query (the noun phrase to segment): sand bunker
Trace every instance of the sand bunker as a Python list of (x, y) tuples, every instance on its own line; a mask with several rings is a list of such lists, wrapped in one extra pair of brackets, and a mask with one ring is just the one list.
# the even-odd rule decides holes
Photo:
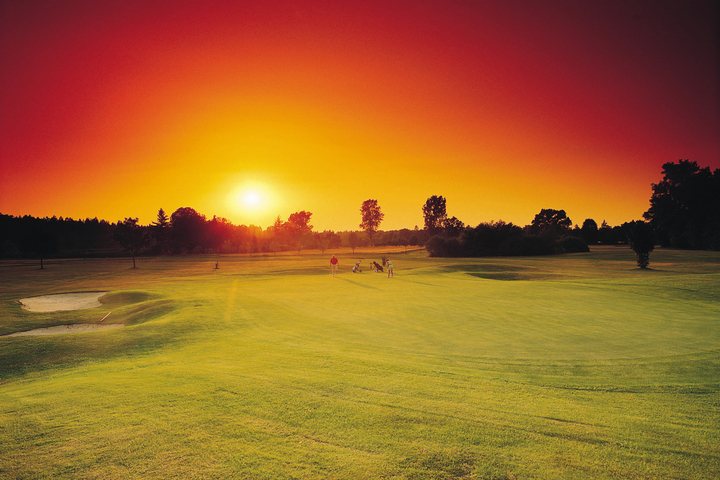
[(48, 335), (52, 335), (78, 333), (118, 328), (124, 326), (124, 324), (75, 324), (71, 325), (63, 325), (50, 327), (40, 328), (28, 331), (12, 333), (13, 334), (2, 335), (7, 337), (14, 336)]
[(21, 303), (26, 310), (34, 312), (45, 312), (75, 310), (93, 308), (103, 305), (99, 302), (99, 298), (109, 292), (85, 292), (79, 293), (57, 294), (25, 298), (20, 300)]
[[(33, 312), (46, 312), (76, 310), (93, 308), (103, 305), (99, 302), (99, 298), (109, 292), (91, 292), (60, 294), (49, 295), (25, 298), (20, 300), (20, 302), (26, 310)], [(122, 327), (125, 324), (71, 324), (40, 328), (27, 331), (17, 332), (5, 335), (2, 337), (19, 336), (42, 335), (55, 335), (62, 334), (79, 333), (111, 329)], [(108, 317), (108, 313), (101, 321)]]

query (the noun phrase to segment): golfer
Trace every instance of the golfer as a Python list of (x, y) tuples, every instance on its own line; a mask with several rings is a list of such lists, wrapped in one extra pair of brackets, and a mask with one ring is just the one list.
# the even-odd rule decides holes
[(333, 277), (335, 277), (337, 273), (338, 263), (338, 259), (334, 256), (336, 255), (332, 255), (330, 262), (331, 264), (331, 272)]
[(388, 277), (389, 278), (394, 276), (393, 267), (393, 266), (392, 262), (388, 259), (387, 261)]

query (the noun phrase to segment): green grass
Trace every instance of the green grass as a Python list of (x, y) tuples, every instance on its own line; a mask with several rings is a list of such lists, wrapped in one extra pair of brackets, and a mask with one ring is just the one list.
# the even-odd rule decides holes
[[(0, 262), (0, 334), (60, 324), (101, 321), (125, 323), (126, 328), (74, 335), (0, 338), (0, 478), (275, 478), (698, 479), (720, 478), (720, 253), (655, 250), (649, 271), (637, 270), (633, 253), (625, 247), (596, 247), (591, 253), (553, 257), (462, 259), (428, 259), (423, 251), (392, 254), (396, 278), (370, 272), (349, 273), (356, 258), (379, 258), (380, 253), (333, 251), (341, 260), (341, 275), (329, 276), (329, 255), (223, 256), (140, 259), (134, 271), (130, 259), (48, 261), (43, 271), (33, 262)], [(109, 290), (102, 307), (74, 312), (28, 313), (16, 301), (33, 294)]]

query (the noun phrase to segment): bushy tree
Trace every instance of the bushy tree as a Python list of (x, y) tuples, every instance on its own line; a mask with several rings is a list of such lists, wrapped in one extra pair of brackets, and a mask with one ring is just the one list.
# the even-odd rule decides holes
[(368, 199), (362, 203), (361, 210), (360, 208), (362, 221), (359, 226), (365, 231), (370, 241), (371, 246), (373, 243), (373, 238), (379, 227), (384, 217), (384, 213), (382, 213), (377, 201), (374, 199)]
[(627, 243), (627, 237), (622, 226), (611, 227), (604, 219), (601, 226), (598, 230), (598, 234), (599, 242), (606, 245), (614, 245), (620, 243)]
[(316, 233), (313, 235), (316, 247), (323, 253), (326, 249), (331, 248), (335, 248), (339, 247), (341, 243), (341, 239), (339, 235), (332, 231), (325, 231), (321, 233)]
[(540, 213), (537, 213), (530, 226), (530, 230), (535, 234), (559, 237), (560, 236), (567, 233), (572, 226), (572, 222), (564, 210), (546, 209), (541, 209)]
[(360, 240), (356, 232), (352, 232), (349, 234), (348, 241), (351, 248), (354, 255), (355, 250), (360, 244)]
[(203, 239), (205, 235), (206, 217), (189, 207), (180, 207), (171, 216), (171, 235), (176, 251), (185, 253), (198, 251), (198, 248), (202, 248)]
[(271, 242), (274, 248), (272, 251), (275, 252), (281, 249), (281, 246), (287, 244), (286, 237), (286, 233), (284, 227), (285, 223), (278, 214), (272, 226), (268, 228), (268, 232), (271, 236), (273, 240)]
[(442, 196), (433, 195), (427, 199), (422, 208), (425, 228), (429, 233), (430, 236), (439, 234), (442, 230), (447, 217), (446, 206), (446, 199)]
[(312, 230), (313, 226), (309, 224), (312, 213), (303, 210), (292, 214), (288, 217), (288, 221), (284, 222), (279, 215), (273, 225), (267, 230), (273, 241), (276, 248), (280, 250), (289, 248), (301, 251), (305, 247), (316, 247), (317, 243), (312, 234)]
[(447, 238), (440, 235), (436, 235), (427, 240), (426, 247), (430, 257), (456, 257), (463, 256), (463, 248), (458, 238)]
[(285, 227), (292, 245), (299, 251), (301, 250), (312, 231), (313, 226), (309, 224), (312, 213), (303, 210), (292, 214), (288, 217)]
[(315, 235), (314, 240), (315, 245), (317, 248), (323, 254), (328, 247), (329, 245), (327, 238), (321, 235)]
[(599, 239), (599, 231), (597, 223), (592, 219), (589, 218), (584, 221), (580, 230), (581, 236), (588, 245), (592, 245), (597, 243)]
[(556, 242), (556, 246), (559, 251), (558, 253), (578, 253), (589, 252), (589, 248), (586, 242), (580, 237), (572, 235), (567, 235), (562, 237)]
[(458, 217), (452, 216), (454, 217), (444, 219), (443, 225), (445, 233), (448, 237), (459, 237), (463, 231), (465, 227), (464, 223), (457, 218)]
[(649, 255), (654, 250), (655, 242), (655, 235), (651, 224), (641, 221), (634, 221), (624, 224), (623, 226), (627, 236), (628, 242), (631, 248), (635, 252), (637, 259), (637, 265), (643, 269), (647, 268), (649, 264)]
[(220, 250), (224, 242), (233, 238), (234, 225), (228, 220), (222, 217), (213, 216), (213, 219), (205, 223), (205, 234), (203, 240), (203, 246), (208, 249), (216, 252)]
[(487, 256), (512, 255), (519, 249), (523, 232), (522, 228), (511, 223), (507, 223), (501, 220), (497, 222), (488, 222), (482, 223), (473, 228), (466, 229), (463, 238), (465, 245), (465, 250), (467, 255), (472, 257)]
[(170, 228), (170, 219), (161, 207), (158, 212), (156, 221), (152, 223), (152, 235), (155, 241), (155, 245), (154, 247), (158, 253), (165, 253), (168, 248), (168, 232)]
[(27, 233), (20, 244), (21, 245), (20, 250), (27, 254), (34, 254), (39, 256), (40, 260), (40, 269), (44, 269), (44, 259), (58, 251), (58, 236), (47, 228), (37, 228)]
[(676, 248), (705, 249), (720, 250), (720, 169), (711, 172), (709, 167), (700, 168), (696, 161), (679, 160), (677, 164), (671, 162), (663, 164), (663, 179), (660, 183), (652, 185), (653, 193), (650, 200), (651, 208), (642, 216), (651, 223), (657, 235), (657, 239), (661, 245)]
[(587, 244), (579, 237), (568, 235), (557, 237), (545, 234), (541, 235), (533, 233), (532, 230), (501, 221), (482, 223), (474, 228), (465, 228), (459, 237), (452, 237), (437, 235), (432, 238), (425, 244), (430, 256), (455, 256), (478, 257), (490, 256), (547, 255), (553, 254), (585, 252), (589, 251)]
[(398, 232), (398, 244), (404, 246), (406, 253), (408, 245), (411, 243), (411, 231), (405, 227)]
[(124, 222), (118, 222), (113, 232), (113, 239), (118, 242), (124, 250), (128, 251), (132, 256), (134, 270), (136, 267), (136, 256), (144, 246), (146, 242), (145, 232), (143, 231), (142, 227), (137, 224), (139, 218), (125, 218)]
[(312, 213), (303, 210), (303, 211), (296, 212), (290, 215), (287, 222), (292, 231), (298, 232), (301, 234), (306, 234), (312, 231), (313, 226), (309, 224)]

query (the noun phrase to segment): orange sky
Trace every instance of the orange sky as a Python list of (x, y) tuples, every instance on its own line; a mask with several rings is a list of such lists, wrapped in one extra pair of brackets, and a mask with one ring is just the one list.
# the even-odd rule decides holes
[[(268, 227), (279, 214), (284, 219), (297, 210), (310, 210), (315, 230), (358, 229), (362, 201), (376, 198), (386, 217), (380, 229), (423, 227), (421, 206), (430, 195), (445, 195), (449, 214), (472, 226), (495, 219), (527, 225), (542, 208), (564, 209), (575, 224), (590, 218), (613, 225), (639, 218), (648, 206), (652, 183), (660, 181), (662, 163), (687, 158), (720, 169), (720, 112), (717, 11), (713, 2), (677, 2), (471, 1), (102, 1), (42, 1), (0, 2), (0, 214), (120, 220), (138, 216), (142, 225), (154, 221), (159, 207), (169, 213), (187, 205), (208, 216), (223, 216), (235, 223)], [(250, 190), (257, 192), (254, 204), (244, 198)]]

